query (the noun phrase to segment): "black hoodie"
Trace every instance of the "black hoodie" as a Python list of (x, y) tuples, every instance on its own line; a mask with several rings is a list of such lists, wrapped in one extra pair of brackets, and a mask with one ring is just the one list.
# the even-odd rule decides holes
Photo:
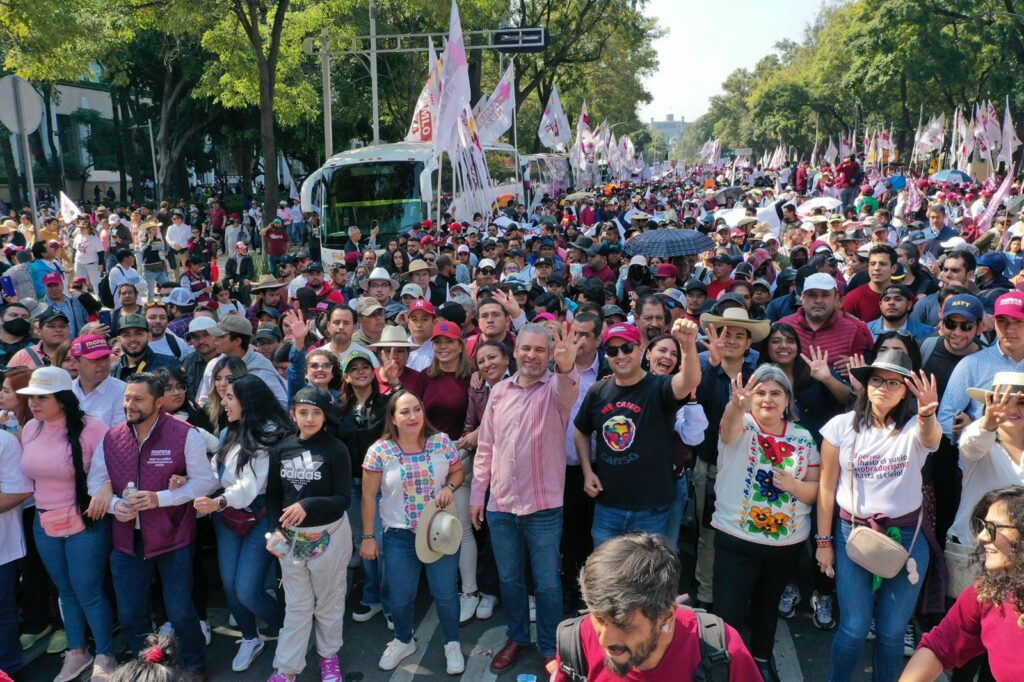
[(350, 457), (346, 446), (323, 430), (308, 440), (292, 436), (284, 439), (274, 452), (267, 483), (267, 514), (271, 528), (276, 528), (283, 509), (299, 501), (307, 515), (301, 527), (309, 527), (329, 525), (341, 519), (350, 505), (352, 485)]

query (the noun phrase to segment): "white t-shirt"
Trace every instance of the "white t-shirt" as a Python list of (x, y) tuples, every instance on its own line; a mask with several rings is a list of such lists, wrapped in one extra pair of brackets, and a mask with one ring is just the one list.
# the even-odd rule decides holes
[[(839, 449), (839, 461), (840, 471), (837, 492), (837, 504), (843, 509), (859, 518), (878, 514), (893, 518), (906, 515), (919, 509), (922, 503), (922, 469), (928, 456), (935, 448), (929, 449), (919, 439), (916, 432), (917, 416), (913, 416), (898, 433), (892, 428), (863, 428), (859, 434), (853, 430), (854, 412), (849, 412), (832, 418), (821, 430), (822, 437)], [(854, 458), (856, 462), (855, 480), (857, 507), (853, 510), (850, 487), (850, 475)]]
[(98, 263), (98, 254), (103, 251), (103, 244), (99, 237), (92, 235), (84, 235), (80, 234), (75, 237), (73, 245), (75, 253), (75, 262), (80, 265), (93, 264)]
[[(0, 435), (0, 490), (6, 493), (31, 493), (34, 489), (32, 481), (25, 476), (21, 467), (22, 448), (17, 438), (4, 430)], [(24, 557), (26, 552), (22, 523), (22, 504), (0, 514), (0, 566)]]
[(960, 545), (975, 547), (976, 537), (971, 527), (971, 516), (974, 508), (984, 495), (993, 490), (1014, 485), (1024, 485), (1024, 459), (1016, 465), (996, 438), (997, 433), (982, 430), (979, 419), (967, 426), (960, 436), (959, 445), (962, 471), (963, 475), (961, 500), (954, 522), (948, 534), (956, 537)]
[(799, 501), (795, 496), (775, 488), (773, 484), (773, 467), (784, 471), (803, 481), (809, 469), (820, 467), (820, 455), (813, 438), (808, 430), (794, 423), (786, 422), (783, 436), (773, 436), (763, 433), (751, 415), (746, 414), (742, 432), (728, 445), (718, 440), (718, 471), (715, 483), (716, 504), (711, 524), (715, 529), (741, 539), (760, 544), (782, 546), (803, 542), (810, 535), (812, 506)]
[(393, 441), (379, 440), (372, 444), (368, 450), (363, 463), (364, 470), (382, 473), (380, 516), (385, 529), (395, 528), (415, 530), (422, 512), (427, 503), (435, 498), (445, 484), (450, 467), (459, 461), (459, 453), (446, 433), (440, 432), (427, 438), (423, 451), (416, 453), (406, 453)]

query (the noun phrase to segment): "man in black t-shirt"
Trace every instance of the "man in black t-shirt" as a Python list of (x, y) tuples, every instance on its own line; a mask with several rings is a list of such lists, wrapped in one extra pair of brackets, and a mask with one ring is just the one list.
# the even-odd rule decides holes
[[(692, 321), (679, 319), (673, 324), (672, 334), (682, 349), (680, 369), (673, 377), (659, 377), (642, 370), (641, 332), (635, 326), (623, 323), (612, 324), (603, 335), (604, 350), (614, 377), (591, 386), (575, 419), (575, 443), (583, 473), (585, 493), (596, 499), (592, 535), (595, 548), (608, 539), (631, 532), (645, 532), (666, 534), (671, 505), (675, 496), (672, 468), (672, 443), (674, 420), (680, 402), (694, 390), (700, 379), (700, 369), (695, 340), (697, 327)], [(591, 435), (597, 432), (596, 464), (591, 464)]]

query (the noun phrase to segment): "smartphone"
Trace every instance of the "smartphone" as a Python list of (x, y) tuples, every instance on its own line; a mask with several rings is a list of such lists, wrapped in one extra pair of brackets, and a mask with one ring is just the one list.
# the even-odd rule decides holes
[(112, 325), (112, 311), (108, 310), (101, 310), (98, 314), (98, 321), (109, 329), (111, 329)]
[(13, 279), (9, 276), (2, 276), (0, 279), (0, 285), (2, 285), (3, 292), (5, 296), (10, 297), (14, 297), (16, 293), (13, 283)]

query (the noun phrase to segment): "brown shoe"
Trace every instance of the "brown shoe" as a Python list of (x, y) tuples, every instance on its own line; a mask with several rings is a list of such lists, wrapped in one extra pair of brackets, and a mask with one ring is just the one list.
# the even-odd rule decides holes
[(490, 664), (490, 669), (494, 674), (499, 674), (510, 668), (516, 661), (522, 652), (526, 647), (511, 640), (506, 640), (505, 644), (494, 656)]

